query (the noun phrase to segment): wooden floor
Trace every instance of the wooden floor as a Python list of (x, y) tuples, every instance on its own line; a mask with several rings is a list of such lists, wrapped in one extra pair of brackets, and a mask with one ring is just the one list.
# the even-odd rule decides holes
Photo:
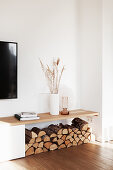
[(104, 147), (94, 144), (86, 144), (75, 147), (73, 147), (59, 150), (48, 152), (35, 155), (29, 156), (25, 158), (20, 159), (6, 162), (2, 163), (0, 163), (0, 170), (113, 170), (113, 149)]

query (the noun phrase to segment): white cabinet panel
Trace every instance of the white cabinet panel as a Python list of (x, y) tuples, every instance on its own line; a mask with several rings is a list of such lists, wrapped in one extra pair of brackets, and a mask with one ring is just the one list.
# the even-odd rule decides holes
[(18, 158), (25, 157), (25, 125), (11, 126), (1, 125), (0, 128), (0, 162), (4, 161)]

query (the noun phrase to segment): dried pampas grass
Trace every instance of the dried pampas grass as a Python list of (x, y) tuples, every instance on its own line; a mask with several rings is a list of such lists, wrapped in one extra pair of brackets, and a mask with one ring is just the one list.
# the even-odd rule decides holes
[(61, 69), (61, 71), (59, 67), (60, 61), (59, 57), (56, 61), (53, 59), (52, 66), (52, 68), (50, 68), (47, 64), (45, 67), (41, 60), (40, 61), (41, 66), (47, 80), (49, 89), (52, 95), (53, 94), (57, 94), (58, 92), (61, 79), (64, 69), (64, 65)]

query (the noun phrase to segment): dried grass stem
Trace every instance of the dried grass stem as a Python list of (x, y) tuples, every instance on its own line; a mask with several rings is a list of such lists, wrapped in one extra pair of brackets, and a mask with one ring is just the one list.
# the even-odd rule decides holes
[(53, 58), (52, 67), (51, 69), (50, 66), (46, 65), (45, 67), (41, 60), (40, 61), (41, 67), (44, 73), (47, 80), (49, 89), (52, 94), (57, 94), (59, 90), (59, 87), (62, 75), (64, 70), (64, 65), (61, 70), (61, 72), (59, 68), (60, 60), (59, 58), (55, 61)]

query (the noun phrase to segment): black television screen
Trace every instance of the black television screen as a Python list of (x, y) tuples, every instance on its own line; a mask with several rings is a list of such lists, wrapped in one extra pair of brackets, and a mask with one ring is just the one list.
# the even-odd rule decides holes
[(10, 99), (17, 98), (17, 43), (13, 42), (6, 42), (0, 41), (0, 99)]

